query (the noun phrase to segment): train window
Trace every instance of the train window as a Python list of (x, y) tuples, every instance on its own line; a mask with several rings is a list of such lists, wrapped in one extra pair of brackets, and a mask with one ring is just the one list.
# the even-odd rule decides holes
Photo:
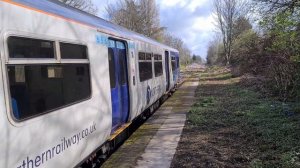
[(152, 78), (152, 62), (139, 62), (139, 66), (140, 80), (142, 82)]
[(115, 65), (114, 60), (115, 62), (113, 54), (113, 50), (112, 48), (108, 48), (109, 65), (110, 83), (111, 88), (115, 88), (116, 84), (116, 80), (114, 79), (116, 79), (115, 74)]
[(157, 77), (162, 75), (163, 73), (162, 62), (155, 62), (155, 76)]
[(89, 64), (48, 64), (46, 65), (8, 65), (9, 86), (10, 88), (11, 97), (13, 113), (16, 119), (22, 120), (36, 116), (61, 107), (86, 99), (91, 95), (90, 79), (89, 72)]
[(157, 54), (154, 55), (154, 60), (159, 60), (157, 61), (161, 60), (160, 61), (162, 60), (162, 56)]
[(154, 63), (155, 77), (161, 76), (163, 73), (162, 61), (162, 57), (163, 56), (156, 54), (154, 56), (154, 60), (155, 62)]
[(54, 50), (54, 42), (52, 41), (33, 39), (29, 38), (10, 36), (12, 37), (9, 37), (7, 41), (8, 41), (9, 57), (12, 58), (53, 58), (55, 57)]
[(127, 72), (124, 70), (127, 69), (126, 66), (126, 58), (125, 60), (126, 56), (126, 50), (124, 49), (120, 50), (119, 51), (119, 55), (120, 53), (119, 57), (120, 69), (122, 70), (120, 78), (121, 78), (121, 85), (123, 85), (127, 83), (127, 74), (126, 76)]
[(74, 44), (64, 43), (60, 43), (61, 58), (64, 59), (87, 59), (87, 47), (83, 45)]
[(179, 57), (176, 57), (177, 68), (179, 68)]
[(176, 66), (176, 62), (175, 57), (172, 57), (172, 71), (174, 71), (178, 68)]
[(146, 53), (145, 61), (146, 60), (152, 60), (152, 54), (150, 53)]
[[(87, 47), (81, 45), (62, 43), (60, 43), (61, 58), (72, 59), (85, 59), (76, 63), (69, 62), (59, 63), (42, 62), (44, 64), (34, 64), (25, 60), (21, 61), (18, 65), (7, 63), (7, 69), (11, 101), (12, 109), (12, 113), (17, 120), (23, 120), (37, 116), (74, 103), (88, 99), (91, 95), (90, 74), (89, 63), (86, 62), (87, 56)], [(40, 58), (50, 58), (57, 59), (55, 56), (56, 50), (54, 41), (27, 38), (11, 36), (7, 40), (8, 49), (10, 58), (29, 58), (33, 59)]]
[(152, 78), (153, 76), (152, 59), (152, 54), (148, 53), (144, 53), (140, 52), (139, 55), (139, 69), (140, 81), (142, 82)]
[(139, 55), (139, 60), (145, 60), (145, 53), (140, 52)]

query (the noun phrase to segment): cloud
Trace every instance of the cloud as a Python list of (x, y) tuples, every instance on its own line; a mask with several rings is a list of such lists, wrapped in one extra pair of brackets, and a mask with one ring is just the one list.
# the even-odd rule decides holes
[(175, 6), (180, 7), (184, 7), (188, 9), (192, 12), (193, 12), (200, 6), (201, 6), (207, 2), (207, 0), (171, 0), (173, 1), (169, 0), (157, 0), (157, 2), (163, 9), (173, 7)]
[(181, 6), (181, 7), (186, 5), (187, 3), (187, 1), (183, 0), (159, 0), (156, 2), (160, 4), (162, 8), (166, 8), (176, 6)]
[(157, 1), (160, 6), (161, 22), (162, 26), (167, 27), (170, 32), (174, 35), (182, 39), (191, 50), (195, 54), (199, 55), (204, 58), (206, 57), (208, 43), (211, 41), (215, 28), (213, 23), (214, 19), (212, 11), (212, 2), (209, 0), (190, 0), (182, 1), (184, 0), (169, 1), (169, 5), (167, 0), (161, 0)]
[(207, 17), (197, 17), (194, 19), (194, 23), (191, 28), (191, 29), (195, 31), (199, 31), (208, 32), (214, 29), (215, 28), (214, 23), (214, 15), (212, 14)]
[(207, 3), (207, 0), (191, 0), (188, 6), (188, 9), (193, 12), (199, 7), (204, 6), (205, 3)]

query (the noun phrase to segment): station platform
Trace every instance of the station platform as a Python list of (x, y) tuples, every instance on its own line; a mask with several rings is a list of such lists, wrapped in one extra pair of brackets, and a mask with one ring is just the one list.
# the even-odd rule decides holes
[(175, 93), (140, 127), (128, 138), (124, 144), (107, 159), (101, 167), (102, 168), (151, 168), (169, 168), (176, 150), (186, 119), (186, 115), (193, 104), (195, 98), (194, 97), (195, 92), (198, 85), (198, 79), (189, 80), (189, 79), (181, 85)]

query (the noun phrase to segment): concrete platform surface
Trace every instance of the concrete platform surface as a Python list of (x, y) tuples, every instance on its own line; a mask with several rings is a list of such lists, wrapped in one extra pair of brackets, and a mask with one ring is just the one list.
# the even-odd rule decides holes
[(192, 81), (187, 81), (156, 111), (154, 115), (149, 118), (140, 128), (136, 130), (128, 140), (113, 154), (110, 157), (101, 167), (106, 168), (134, 168), (132, 167), (141, 168), (169, 168), (176, 150), (186, 119), (186, 114), (193, 104), (195, 91), (198, 85), (198, 80), (194, 80)]

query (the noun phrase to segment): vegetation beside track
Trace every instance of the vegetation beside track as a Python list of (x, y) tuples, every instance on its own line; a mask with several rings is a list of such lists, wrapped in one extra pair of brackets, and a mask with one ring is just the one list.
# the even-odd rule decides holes
[(200, 84), (196, 92), (197, 100), (188, 114), (188, 118), (178, 147), (172, 163), (172, 167), (250, 167), (254, 168), (269, 167), (282, 167), (287, 168), (300, 167), (300, 118), (299, 105), (291, 103), (283, 103), (267, 97), (251, 89), (242, 85), (239, 78), (233, 78), (230, 72), (225, 69), (213, 69), (205, 72), (196, 74), (200, 76)]

